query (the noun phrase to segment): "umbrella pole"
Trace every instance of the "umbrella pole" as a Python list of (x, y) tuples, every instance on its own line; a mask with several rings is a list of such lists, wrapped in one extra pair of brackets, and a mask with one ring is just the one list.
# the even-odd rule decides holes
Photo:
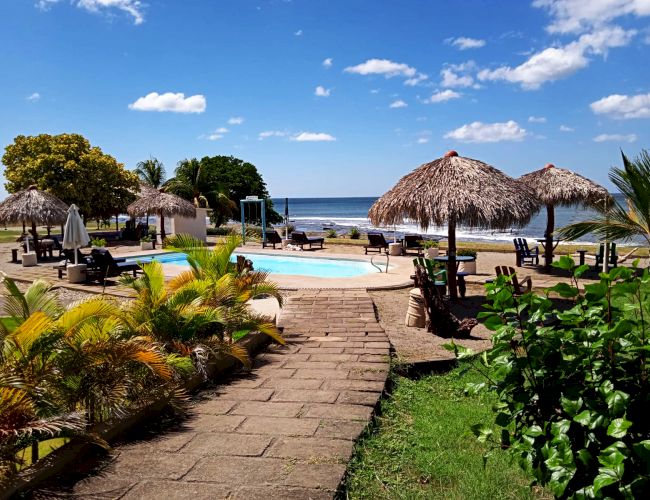
[(551, 270), (551, 266), (553, 259), (553, 244), (554, 222), (554, 206), (550, 204), (546, 205), (547, 213), (547, 225), (544, 237), (545, 237), (545, 270), (550, 273)]
[(37, 260), (38, 258), (38, 253), (39, 247), (37, 233), (36, 224), (33, 220), (32, 223), (32, 233), (34, 245), (34, 251), (35, 251), (37, 255)]
[(456, 275), (456, 224), (455, 217), (451, 216), (448, 222), (448, 261), (447, 266), (449, 294), (450, 300), (457, 301)]

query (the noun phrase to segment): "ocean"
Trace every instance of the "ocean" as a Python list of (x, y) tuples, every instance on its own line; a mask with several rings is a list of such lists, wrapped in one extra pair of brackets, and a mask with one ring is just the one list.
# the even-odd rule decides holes
[[(351, 228), (356, 227), (362, 231), (373, 230), (380, 230), (391, 236), (395, 230), (397, 237), (411, 233), (447, 236), (447, 227), (430, 227), (427, 231), (423, 231), (415, 224), (402, 224), (395, 227), (374, 228), (367, 217), (367, 213), (378, 197), (343, 197), (339, 198), (289, 198), (289, 221), (297, 230), (312, 231), (321, 231), (334, 228), (341, 236)], [(461, 227), (457, 228), (457, 239), (467, 241), (510, 242), (515, 236), (534, 240), (543, 237), (546, 224), (546, 208), (542, 209), (524, 228), (512, 228), (506, 231), (470, 229)], [(555, 224), (556, 228), (585, 219), (595, 214), (592, 210), (576, 206), (574, 207), (555, 207)], [(279, 214), (284, 214), (285, 198), (273, 198), (274, 208)], [(594, 242), (598, 240), (592, 235), (588, 235), (579, 241), (586, 242)], [(613, 196), (620, 199), (620, 195)]]

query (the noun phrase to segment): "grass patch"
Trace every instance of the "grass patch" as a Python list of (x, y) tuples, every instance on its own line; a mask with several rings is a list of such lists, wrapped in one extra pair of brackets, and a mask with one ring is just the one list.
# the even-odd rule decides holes
[[(68, 442), (68, 438), (59, 437), (45, 440), (38, 443), (39, 453), (39, 459), (43, 458), (62, 446)], [(32, 465), (31, 447), (28, 447), (19, 452), (18, 456), (22, 463), (21, 469)]]
[(464, 373), (458, 368), (446, 374), (431, 375), (415, 380), (397, 376), (392, 396), (383, 402), (377, 428), (362, 439), (356, 446), (356, 452), (348, 470), (347, 493), (350, 499), (394, 498), (399, 499), (524, 499), (553, 498), (541, 489), (529, 487), (530, 480), (507, 452), (497, 452), (490, 457), (484, 469), (482, 456), (489, 450), (487, 446), (477, 441), (470, 428), (473, 424), (493, 421), (492, 406), (494, 399), (489, 395), (465, 396), (463, 390), (467, 382), (481, 381), (481, 376), (473, 370)]

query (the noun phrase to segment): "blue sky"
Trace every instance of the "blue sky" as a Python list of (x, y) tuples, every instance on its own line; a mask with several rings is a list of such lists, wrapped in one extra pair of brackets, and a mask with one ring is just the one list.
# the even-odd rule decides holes
[(483, 160), (515, 176), (553, 163), (579, 172), (610, 187), (606, 177), (610, 166), (620, 164), (619, 148), (632, 155), (649, 146), (650, 131), (650, 0), (520, 0), (498, 1), (354, 0), (318, 2), (311, 0), (4, 0), (0, 1), (0, 146), (5, 147), (19, 134), (79, 132), (130, 168), (152, 155), (163, 161), (170, 175), (181, 158), (230, 154), (254, 163), (263, 174), (272, 196), (379, 196), (410, 170), (455, 148), (459, 154)]

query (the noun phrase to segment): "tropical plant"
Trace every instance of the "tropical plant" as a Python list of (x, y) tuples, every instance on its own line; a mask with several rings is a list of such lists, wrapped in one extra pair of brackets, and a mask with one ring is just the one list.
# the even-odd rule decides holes
[(106, 239), (102, 238), (93, 238), (90, 240), (91, 246), (100, 248), (105, 247), (107, 243)]
[(439, 246), (439, 242), (434, 240), (420, 240), (419, 243), (422, 248), (438, 248)]
[(643, 237), (650, 247), (650, 154), (643, 149), (638, 157), (631, 161), (622, 153), (623, 168), (612, 168), (609, 177), (611, 181), (624, 197), (627, 206), (623, 205), (614, 199), (603, 205), (601, 212), (592, 219), (571, 224), (560, 229), (559, 233), (560, 237), (572, 240), (591, 233), (603, 239), (613, 240)]
[[(509, 277), (498, 277), (494, 283), (487, 285), (488, 311), (480, 314), (488, 328), (494, 331), (492, 349), (483, 355), (485, 382), (468, 385), (468, 391), (492, 390), (499, 396), (495, 421), (501, 433), (495, 436), (492, 425), (481, 423), (472, 427), (479, 440), (511, 450), (525, 470), (541, 484), (549, 486), (558, 498), (642, 498), (650, 492), (650, 422), (647, 418), (650, 401), (648, 390), (648, 345), (650, 329), (650, 272), (624, 267), (600, 275), (600, 282), (585, 285), (582, 293), (579, 278), (590, 266), (575, 267), (572, 258), (565, 256), (553, 265), (573, 274), (574, 284), (559, 283), (547, 290), (545, 297), (529, 293), (519, 297), (514, 295)], [(551, 292), (559, 294), (567, 304), (559, 309), (548, 296)], [(450, 345), (462, 358), (470, 353), (456, 345)]]
[(163, 163), (151, 155), (150, 159), (138, 162), (135, 170), (134, 171), (138, 176), (142, 183), (153, 188), (158, 189), (164, 184), (166, 175)]
[(334, 239), (338, 237), (338, 234), (336, 230), (334, 229), (328, 229), (326, 232), (326, 238)]
[(143, 242), (147, 243), (152, 242), (152, 238), (151, 236), (147, 234), (148, 235), (143, 236), (140, 238), (140, 242)]
[(198, 207), (208, 207), (208, 201), (206, 195), (210, 188), (208, 179), (204, 174), (200, 160), (193, 158), (179, 161), (175, 172), (175, 176), (166, 183), (165, 188), (167, 191), (192, 201)]
[(353, 227), (348, 231), (348, 235), (350, 239), (359, 239), (361, 234), (359, 229), (357, 227)]
[(457, 251), (457, 255), (460, 256), (467, 256), (475, 258), (477, 257), (477, 251), (472, 249), (462, 248)]

